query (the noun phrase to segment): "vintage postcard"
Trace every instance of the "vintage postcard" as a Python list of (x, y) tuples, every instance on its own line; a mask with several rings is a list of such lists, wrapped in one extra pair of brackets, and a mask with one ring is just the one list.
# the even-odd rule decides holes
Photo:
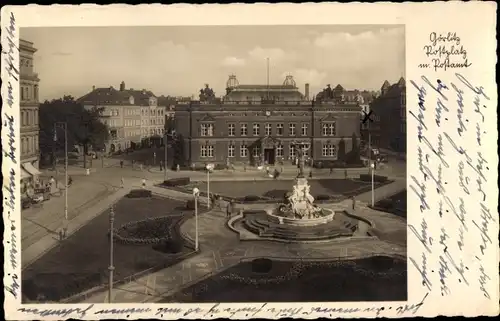
[(496, 2), (456, 2), (427, 3), (317, 4), (150, 5), (6, 6), (1, 10), (2, 46), (2, 149), (4, 244), (4, 309), (7, 320), (190, 319), (405, 317), (446, 315), (491, 316), (499, 314), (499, 231), (497, 171)]

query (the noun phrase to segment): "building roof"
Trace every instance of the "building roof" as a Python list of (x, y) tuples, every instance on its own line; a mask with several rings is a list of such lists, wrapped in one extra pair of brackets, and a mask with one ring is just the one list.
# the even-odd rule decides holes
[(344, 89), (339, 83), (334, 89), (334, 91), (344, 91)]
[(278, 90), (282, 89), (283, 90), (297, 89), (298, 88), (292, 85), (240, 85), (236, 87), (233, 89), (242, 91), (245, 90), (260, 91), (264, 91), (268, 89)]
[(111, 86), (106, 88), (95, 88), (89, 93), (79, 98), (77, 101), (84, 104), (105, 105), (132, 105), (130, 101), (131, 95), (134, 99), (134, 106), (149, 106), (149, 99), (156, 96), (152, 92), (144, 89), (142, 90), (126, 89), (122, 90), (118, 90)]

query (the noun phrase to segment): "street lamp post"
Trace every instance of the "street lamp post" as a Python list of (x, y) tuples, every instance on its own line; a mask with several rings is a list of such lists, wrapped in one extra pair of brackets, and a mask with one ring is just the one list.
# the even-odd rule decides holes
[(372, 207), (374, 207), (374, 177), (375, 165), (372, 161), (371, 163), (371, 186), (372, 194), (371, 192), (372, 203)]
[(213, 164), (208, 164), (206, 165), (207, 177), (207, 208), (210, 209), (210, 173), (213, 169), (214, 168)]
[(68, 222), (68, 153), (67, 132), (67, 122), (56, 122), (54, 125), (54, 141), (57, 141), (57, 137), (56, 133), (57, 127), (62, 128), (64, 131), (65, 143), (65, 197), (64, 216), (65, 220), (63, 225), (64, 235), (66, 234)]
[(110, 223), (110, 264), (108, 268), (109, 272), (109, 286), (108, 299), (108, 303), (112, 303), (113, 280), (114, 266), (113, 260), (114, 254), (114, 239), (113, 241), (114, 233), (114, 214), (115, 216), (113, 204), (110, 209), (109, 221)]
[(165, 132), (164, 137), (164, 181), (168, 180), (167, 179), (167, 172), (168, 160), (167, 156), (168, 150), (168, 139), (167, 132)]
[(193, 193), (195, 205), (195, 250), (198, 251), (199, 245), (199, 239), (198, 234), (199, 236), (198, 227), (198, 203), (199, 193), (199, 189), (195, 187), (194, 189), (193, 187)]

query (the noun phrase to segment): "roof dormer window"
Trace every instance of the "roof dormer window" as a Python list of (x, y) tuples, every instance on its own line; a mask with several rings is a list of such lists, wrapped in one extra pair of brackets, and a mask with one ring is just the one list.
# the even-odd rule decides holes
[(130, 96), (129, 98), (129, 102), (132, 106), (133, 105), (135, 104), (135, 100), (133, 96)]

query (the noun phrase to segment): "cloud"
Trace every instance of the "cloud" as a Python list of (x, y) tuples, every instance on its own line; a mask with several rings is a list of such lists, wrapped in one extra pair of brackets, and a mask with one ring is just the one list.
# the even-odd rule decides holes
[(231, 56), (227, 56), (229, 57), (224, 58), (221, 65), (226, 66), (232, 67), (237, 66), (244, 66), (246, 63), (245, 59), (240, 58)]
[[(305, 83), (309, 83), (310, 85), (314, 87), (323, 85), (325, 80), (327, 77), (327, 73), (322, 71), (319, 71), (315, 69), (306, 69), (300, 68), (294, 70), (289, 74), (291, 74), (295, 77), (294, 78), (301, 82)], [(282, 75), (283, 79), (289, 73), (283, 73)]]
[(371, 45), (381, 43), (386, 40), (397, 39), (404, 37), (404, 28), (383, 28), (376, 31), (367, 31), (355, 34), (344, 32), (328, 33), (330, 32), (323, 33), (317, 36), (314, 40), (314, 46), (321, 48), (340, 48), (343, 46), (355, 47), (353, 46)]

